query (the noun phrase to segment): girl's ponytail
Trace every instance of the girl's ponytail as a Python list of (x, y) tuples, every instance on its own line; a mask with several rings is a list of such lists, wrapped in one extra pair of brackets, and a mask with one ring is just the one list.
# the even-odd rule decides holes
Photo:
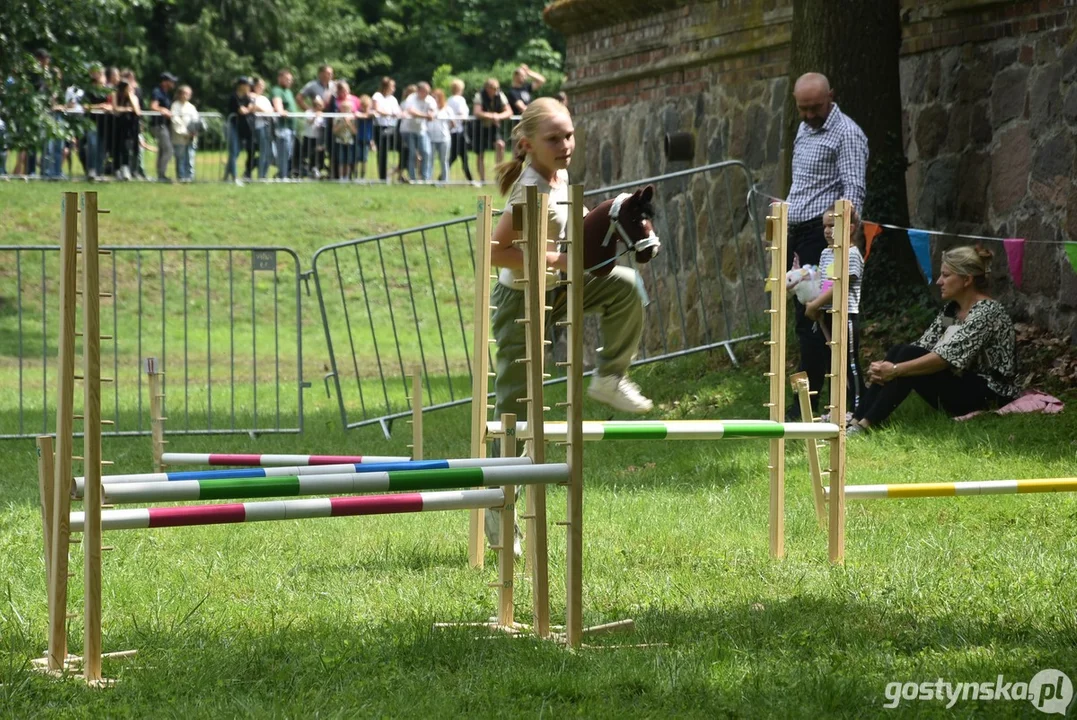
[[(519, 139), (515, 139), (512, 157), (495, 168), (495, 172), (499, 190), (502, 195), (507, 195), (510, 191), (512, 187), (522, 173), (526, 158), (526, 154), (523, 150), (520, 145)], [(515, 129), (512, 135), (516, 135)]]

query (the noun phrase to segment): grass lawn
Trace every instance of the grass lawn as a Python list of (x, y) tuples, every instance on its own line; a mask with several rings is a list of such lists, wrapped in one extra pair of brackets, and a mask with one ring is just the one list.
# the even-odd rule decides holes
[[(141, 375), (141, 357), (155, 355), (165, 368), (167, 413), (177, 428), (231, 428), (233, 405), (259, 403), (259, 418), (237, 417), (236, 427), (294, 427), (298, 376), (298, 328), (302, 326), (306, 379), (318, 383), (330, 364), (313, 281), (298, 281), (299, 274), (310, 270), (316, 249), (325, 245), (451, 219), (475, 212), (475, 188), (351, 186), (334, 184), (264, 185), (193, 184), (164, 187), (145, 183), (71, 184), (0, 182), (0, 245), (19, 246), (58, 243), (61, 192), (95, 189), (102, 209), (99, 234), (102, 244), (125, 246), (254, 246), (291, 248), (295, 254), (276, 252), (276, 272), (254, 270), (251, 251), (168, 251), (124, 249), (102, 259), (102, 289), (115, 288), (116, 301), (102, 304), (102, 331), (116, 339), (103, 344), (104, 364), (117, 383), (107, 388), (106, 416), (124, 431), (146, 426), (129, 412), (148, 407), (148, 391)], [(425, 354), (431, 374), (466, 372), (471, 340), (472, 283), (456, 283), (456, 273), (471, 274), (471, 239), (462, 225), (449, 231), (410, 236), (381, 245), (371, 244), (324, 256), (318, 264), (337, 342), (353, 333), (358, 365), (342, 362), (339, 370), (349, 392), (360, 399), (352, 389), (362, 377), (365, 403), (381, 399), (380, 371), (370, 352), (376, 330), (387, 373)], [(0, 256), (0, 434), (51, 427), (51, 409), (43, 410), (42, 385), (56, 374), (51, 360), (46, 375), (40, 361), (43, 350), (54, 359), (58, 310), (58, 253), (7, 249)], [(278, 392), (292, 396), (291, 414), (281, 407)], [(320, 386), (307, 396), (315, 404), (326, 397)], [(350, 357), (350, 346), (337, 346), (338, 358)], [(433, 317), (445, 325), (445, 345), (438, 332)], [(401, 393), (392, 385), (390, 399), (399, 406)], [(401, 357), (392, 352), (394, 337), (400, 341)], [(354, 313), (345, 324), (344, 301)]]
[[(470, 630), (434, 630), (435, 621), (482, 622), (495, 612), (494, 564), (479, 572), (466, 567), (466, 512), (110, 532), (104, 564), (104, 642), (106, 651), (138, 648), (135, 660), (106, 662), (106, 674), (120, 680), (111, 691), (92, 691), (32, 674), (28, 663), (46, 648), (46, 604), (34, 443), (20, 439), (0, 446), (0, 654), (0, 717), (557, 717), (800, 717), (881, 715), (890, 682), (1027, 682), (1041, 669), (1056, 668), (1077, 679), (1075, 498), (1065, 494), (852, 502), (847, 507), (847, 564), (834, 568), (826, 562), (826, 538), (815, 522), (803, 446), (788, 442), (786, 559), (773, 561), (767, 550), (767, 445), (758, 442), (592, 443), (586, 449), (584, 606), (587, 625), (633, 617), (635, 633), (596, 638), (596, 648), (573, 651), (530, 639), (492, 638)], [(275, 244), (291, 246), (304, 258), (326, 243), (462, 215), (473, 207), (475, 190), (314, 186), (149, 186), (130, 183), (101, 185), (102, 239), (111, 244)], [(1071, 477), (1077, 460), (1077, 422), (1073, 415), (989, 417), (956, 424), (912, 400), (899, 410), (890, 428), (849, 442), (849, 484)], [(738, 347), (744, 366), (732, 369), (722, 351), (641, 367), (633, 376), (656, 401), (655, 418), (763, 418), (767, 387), (747, 345)], [(375, 427), (344, 433), (335, 403), (321, 390), (317, 360), (305, 360), (316, 387), (307, 393), (305, 434), (170, 438), (169, 451), (407, 454), (409, 427), (400, 423), (390, 441)], [(55, 243), (61, 185), (0, 184), (0, 244)], [(468, 454), (469, 407), (430, 413), (425, 418), (426, 457), (458, 457)], [(949, 711), (938, 701), (904, 701), (895, 715), (1038, 717), (1029, 700), (961, 700)], [(563, 490), (549, 491), (552, 616), (563, 618), (564, 579)], [(149, 438), (105, 438), (104, 453), (118, 473), (150, 470)], [(0, 399), (7, 424), (14, 395), (13, 352), (0, 335)], [(73, 545), (70, 610), (81, 608), (81, 551)], [(317, 358), (320, 323), (310, 302), (303, 317), (310, 354)], [(530, 584), (518, 565), (516, 611), (522, 621), (529, 615)], [(81, 620), (68, 627), (71, 651), (82, 648)], [(281, 412), (295, 414), (295, 394), (281, 394)], [(602, 407), (587, 403), (587, 417), (606, 419)], [(563, 399), (563, 386), (553, 387), (548, 405)]]
[[(139, 648), (138, 659), (106, 665), (121, 683), (108, 693), (35, 677), (26, 667), (45, 647), (45, 601), (33, 446), (21, 440), (0, 446), (9, 473), (0, 487), (0, 705), (11, 717), (179, 714), (191, 717), (519, 716), (560, 715), (667, 717), (873, 715), (881, 711), (889, 681), (993, 681), (998, 674), (1026, 683), (1041, 668), (1077, 671), (1072, 495), (1044, 495), (849, 503), (847, 566), (828, 566), (824, 536), (814, 522), (803, 450), (789, 443), (787, 559), (768, 558), (766, 445), (749, 442), (592, 444), (587, 447), (585, 611), (588, 624), (634, 617), (636, 633), (599, 639), (602, 648), (570, 652), (546, 643), (432, 629), (434, 621), (481, 621), (493, 613), (495, 569), (473, 572), (466, 564), (465, 513), (292, 522), (110, 533), (105, 565), (105, 646), (111, 650)], [(1073, 473), (1077, 427), (1071, 416), (986, 418), (956, 425), (911, 402), (891, 429), (849, 443), (850, 483), (1066, 476)], [(765, 390), (757, 369), (733, 370), (716, 354), (645, 367), (636, 376), (658, 399), (658, 417), (761, 417)], [(315, 414), (304, 437), (231, 438), (215, 447), (241, 451), (405, 453), (406, 431), (386, 442), (374, 428), (344, 434), (333, 414)], [(426, 456), (460, 456), (468, 450), (466, 407), (426, 416)], [(150, 462), (149, 440), (113, 439), (104, 445), (118, 472), (145, 470)], [(553, 616), (563, 615), (563, 535), (550, 525)], [(1029, 702), (966, 702), (955, 707), (961, 715), (1030, 716)], [(904, 713), (943, 715), (941, 702), (905, 702)], [(174, 437), (170, 450), (207, 450), (206, 439)], [(517, 614), (528, 615), (529, 583), (517, 582)], [(564, 494), (550, 492), (551, 523), (564, 516)], [(81, 598), (81, 572), (71, 584), (72, 609)], [(72, 649), (81, 646), (81, 623), (71, 621)], [(605, 417), (598, 406), (588, 406), (589, 417)]]

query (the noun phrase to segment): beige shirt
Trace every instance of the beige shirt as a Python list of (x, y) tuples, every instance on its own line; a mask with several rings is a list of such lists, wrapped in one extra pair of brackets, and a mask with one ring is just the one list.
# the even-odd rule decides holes
[[(538, 192), (548, 194), (549, 198), (547, 214), (547, 251), (557, 251), (559, 242), (565, 240), (569, 213), (568, 200), (568, 170), (559, 170), (556, 177), (556, 182), (552, 185), (528, 164), (511, 189), (504, 211), (509, 212), (514, 204), (522, 204), (526, 202), (525, 187), (532, 185), (538, 187)], [(523, 277), (522, 271), (502, 267), (498, 279), (505, 287), (516, 288), (513, 281)]]

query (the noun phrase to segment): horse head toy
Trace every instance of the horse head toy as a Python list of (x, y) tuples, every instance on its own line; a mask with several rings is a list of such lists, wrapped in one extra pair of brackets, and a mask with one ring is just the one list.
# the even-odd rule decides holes
[[(598, 205), (587, 214), (584, 220), (584, 262), (587, 272), (597, 276), (605, 276), (611, 272), (620, 254), (634, 252), (637, 263), (647, 263), (656, 256), (660, 248), (660, 241), (654, 230), (652, 222), (654, 215), (653, 203), (654, 185), (649, 185), (632, 193), (623, 193)], [(619, 254), (616, 247), (619, 240), (627, 248)]]

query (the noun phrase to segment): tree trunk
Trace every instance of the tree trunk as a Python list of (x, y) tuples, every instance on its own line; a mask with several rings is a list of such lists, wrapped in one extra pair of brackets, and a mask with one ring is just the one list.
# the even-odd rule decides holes
[[(909, 220), (905, 172), (907, 167), (902, 140), (902, 106), (899, 75), (899, 53), (901, 41), (900, 0), (794, 0), (791, 44), (790, 89), (801, 74), (815, 71), (827, 76), (841, 110), (857, 122), (868, 138), (870, 154), (866, 180), (865, 219), (907, 227)], [(873, 243), (870, 261), (865, 270), (862, 312), (889, 309), (928, 299), (927, 289), (905, 231), (885, 231)], [(791, 163), (793, 141), (800, 121), (791, 93), (787, 102), (786, 159)]]

